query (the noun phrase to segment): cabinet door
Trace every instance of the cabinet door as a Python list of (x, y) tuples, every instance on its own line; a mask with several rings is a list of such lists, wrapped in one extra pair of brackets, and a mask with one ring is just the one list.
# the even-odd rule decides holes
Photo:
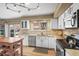
[(52, 29), (58, 29), (58, 20), (56, 19), (52, 19), (51, 24)]
[(65, 28), (71, 28), (72, 27), (71, 23), (71, 19), (67, 19), (69, 20), (65, 20)]
[(65, 16), (66, 20), (68, 17), (72, 17), (72, 13), (73, 7), (71, 5), (65, 12)]
[(48, 38), (46, 37), (42, 37), (42, 47), (47, 48), (48, 48)]
[(36, 45), (37, 47), (41, 47), (42, 45), (40, 44), (42, 44), (41, 40), (42, 41), (40, 37), (38, 35), (36, 38)]
[(79, 3), (75, 3), (72, 5), (73, 9), (72, 11), (74, 12), (78, 10), (76, 9), (79, 9)]
[(49, 37), (49, 48), (52, 48), (56, 49), (56, 39), (52, 37)]
[(28, 35), (23, 35), (24, 41), (23, 39), (23, 44), (24, 46), (28, 46)]
[(60, 29), (64, 29), (64, 14), (63, 14), (59, 17), (58, 22), (58, 28)]

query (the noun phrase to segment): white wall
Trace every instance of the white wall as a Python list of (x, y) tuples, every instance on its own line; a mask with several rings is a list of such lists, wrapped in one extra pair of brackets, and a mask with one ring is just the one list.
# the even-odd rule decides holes
[(28, 35), (24, 34), (23, 37), (24, 38), (23, 43), (24, 46), (28, 46)]

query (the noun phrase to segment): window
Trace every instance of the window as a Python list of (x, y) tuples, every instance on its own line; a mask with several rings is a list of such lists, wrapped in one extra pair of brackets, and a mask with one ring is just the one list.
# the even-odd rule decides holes
[(21, 28), (29, 29), (29, 21), (27, 20), (22, 20), (21, 23)]
[(0, 35), (4, 35), (5, 32), (4, 25), (0, 24)]

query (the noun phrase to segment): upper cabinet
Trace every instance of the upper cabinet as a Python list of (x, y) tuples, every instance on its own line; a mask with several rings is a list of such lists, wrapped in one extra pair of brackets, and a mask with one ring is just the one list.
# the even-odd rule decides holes
[(58, 29), (58, 20), (56, 19), (52, 19), (51, 24), (51, 28), (54, 29)]
[(72, 13), (73, 7), (74, 6), (70, 6), (64, 13), (64, 27), (67, 28), (71, 28), (73, 26), (71, 24), (73, 12)]
[(21, 28), (24, 29), (29, 29), (29, 20), (22, 20), (21, 23)]
[(48, 20), (33, 20), (35, 21), (31, 21), (31, 26), (32, 30), (47, 30), (48, 28)]
[(64, 12), (58, 19), (58, 29), (64, 29)]
[(62, 29), (67, 28), (77, 28), (79, 25), (78, 26), (79, 20), (78, 22), (79, 16), (78, 18), (79, 12), (79, 6), (78, 8), (79, 4), (75, 3), (76, 4), (72, 4), (60, 17), (59, 15), (58, 22), (58, 28)]
[(64, 13), (64, 15), (66, 19), (72, 17), (73, 12), (72, 9), (73, 11), (73, 6), (70, 6)]
[(75, 3), (72, 5), (73, 8), (72, 12), (75, 12), (78, 8), (79, 10), (79, 3)]
[(40, 23), (41, 26), (41, 30), (46, 30), (47, 28), (47, 23), (48, 22), (44, 21)]

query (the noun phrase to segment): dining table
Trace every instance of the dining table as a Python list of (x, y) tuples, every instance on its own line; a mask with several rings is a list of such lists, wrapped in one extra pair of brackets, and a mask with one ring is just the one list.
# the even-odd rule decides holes
[[(5, 51), (6, 51), (7, 54), (3, 53), (4, 56), (8, 55), (9, 57), (9, 55), (12, 56), (17, 56), (18, 55), (23, 56), (23, 38), (17, 37), (5, 37), (2, 39), (0, 39), (0, 49), (2, 49), (2, 52), (0, 52), (1, 53)], [(19, 48), (20, 53), (18, 54), (19, 53), (15, 53), (15, 51), (17, 52), (19, 51), (16, 51), (19, 47), (20, 49)]]

